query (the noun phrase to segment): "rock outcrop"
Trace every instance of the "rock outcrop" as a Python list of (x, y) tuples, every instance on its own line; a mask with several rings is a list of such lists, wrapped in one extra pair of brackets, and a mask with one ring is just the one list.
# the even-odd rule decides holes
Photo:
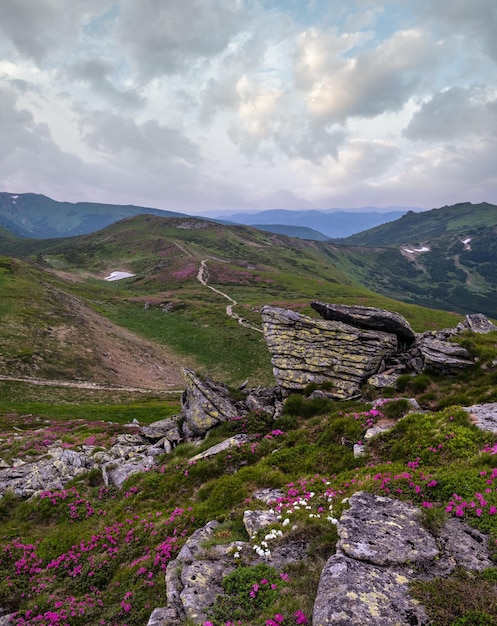
[(350, 306), (313, 302), (312, 306), (324, 319), (311, 318), (292, 311), (266, 305), (261, 311), (265, 339), (272, 357), (273, 370), (276, 381), (285, 394), (302, 390), (310, 383), (331, 383), (330, 396), (336, 399), (349, 399), (358, 395), (363, 384), (367, 382), (378, 387), (387, 385), (394, 386), (397, 376), (402, 373), (420, 374), (424, 369), (450, 375), (474, 364), (466, 349), (448, 340), (467, 329), (477, 332), (489, 332), (495, 326), (483, 316), (467, 316), (466, 321), (454, 328), (416, 334), (401, 315), (373, 307)]
[(236, 418), (248, 412), (244, 405), (230, 398), (228, 388), (224, 385), (208, 379), (202, 379), (189, 369), (183, 367), (182, 372), (186, 387), (182, 397), (182, 414), (185, 418), (184, 433), (188, 436), (202, 436), (212, 427), (224, 421)]
[(392, 312), (373, 307), (351, 306), (336, 304), (330, 304), (314, 301), (310, 305), (323, 319), (333, 321), (340, 321), (353, 326), (364, 329), (380, 331), (397, 335), (400, 343), (404, 343), (408, 345), (412, 344), (416, 338), (416, 335), (405, 318), (396, 312)]
[(409, 503), (358, 491), (350, 499), (350, 509), (343, 514), (337, 526), (339, 537), (336, 554), (330, 557), (322, 573), (314, 606), (313, 625), (318, 626), (333, 624), (339, 626), (423, 626), (429, 623), (424, 609), (409, 593), (409, 582), (418, 578), (425, 579), (450, 574), (458, 565), (473, 570), (481, 570), (491, 566), (492, 562), (487, 547), (486, 538), (460, 520), (452, 519), (445, 524), (437, 538), (422, 526), (419, 509)]
[(385, 360), (397, 352), (398, 344), (396, 335), (379, 331), (359, 329), (343, 322), (314, 319), (288, 310), (266, 306), (261, 310), (265, 340), (272, 355), (273, 372), (277, 383), (287, 392), (302, 390), (309, 383), (323, 384), (330, 381), (333, 386), (330, 394), (337, 399), (350, 398), (360, 393), (360, 388), (367, 378), (384, 368)]

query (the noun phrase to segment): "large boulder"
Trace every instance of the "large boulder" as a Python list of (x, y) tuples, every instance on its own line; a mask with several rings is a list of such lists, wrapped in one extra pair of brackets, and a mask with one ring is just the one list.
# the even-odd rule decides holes
[(424, 364), (424, 369), (433, 370), (443, 374), (449, 374), (456, 373), (462, 369), (472, 366), (474, 362), (469, 353), (466, 349), (459, 345), (436, 339), (428, 335), (422, 335), (417, 342), (417, 346), (421, 353)]
[(416, 335), (405, 318), (397, 312), (393, 312), (373, 307), (358, 306), (358, 305), (351, 306), (339, 304), (331, 304), (315, 301), (310, 304), (314, 310), (320, 314), (323, 319), (333, 321), (339, 321), (362, 329), (375, 330), (395, 334), (398, 338), (400, 343), (412, 344), (415, 339)]
[(336, 554), (332, 555), (323, 569), (314, 606), (313, 625), (361, 626), (367, 624), (374, 626), (422, 626), (430, 624), (424, 609), (410, 594), (409, 583), (417, 578), (428, 579), (451, 574), (457, 566), (472, 570), (482, 570), (492, 565), (487, 540), (482, 534), (458, 519), (449, 519), (435, 538), (422, 524), (419, 509), (409, 503), (358, 491), (350, 499), (350, 508), (342, 516), (337, 526), (339, 537)]
[(182, 396), (182, 414), (185, 419), (184, 429), (187, 436), (202, 436), (210, 429), (219, 423), (245, 415), (248, 411), (244, 403), (232, 399), (226, 386), (206, 378), (200, 378), (191, 369), (183, 368), (182, 372), (185, 382), (185, 390)]
[(396, 353), (398, 346), (397, 335), (380, 331), (359, 329), (342, 322), (311, 318), (292, 311), (266, 305), (261, 311), (265, 339), (272, 357), (273, 371), (277, 384), (288, 392), (303, 390), (308, 383), (321, 384), (325, 382), (332, 382), (331, 396), (337, 399), (349, 398), (359, 394), (361, 385), (372, 375), (382, 370), (386, 359)]

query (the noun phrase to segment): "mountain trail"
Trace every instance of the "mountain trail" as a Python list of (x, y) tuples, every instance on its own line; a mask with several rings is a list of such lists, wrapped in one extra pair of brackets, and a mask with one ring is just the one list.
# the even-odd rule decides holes
[(242, 327), (248, 328), (257, 332), (262, 333), (263, 331), (259, 328), (251, 324), (233, 311), (233, 307), (237, 306), (238, 302), (225, 293), (213, 287), (208, 284), (209, 274), (207, 267), (207, 259), (201, 260), (199, 270), (197, 276), (197, 280), (205, 287), (222, 296), (230, 302), (226, 307), (226, 314), (231, 318), (237, 321)]

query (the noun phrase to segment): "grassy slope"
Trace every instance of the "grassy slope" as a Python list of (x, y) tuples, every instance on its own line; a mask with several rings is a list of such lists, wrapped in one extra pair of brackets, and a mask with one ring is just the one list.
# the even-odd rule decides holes
[[(235, 385), (248, 377), (250, 382), (270, 384), (272, 377), (270, 360), (261, 334), (242, 327), (225, 315), (227, 300), (198, 283), (197, 275), (201, 260), (207, 260), (209, 284), (226, 293), (239, 303), (235, 310), (253, 324), (260, 325), (259, 308), (265, 304), (289, 306), (315, 316), (308, 303), (315, 299), (332, 302), (355, 303), (397, 310), (406, 316), (416, 330), (456, 325), (459, 317), (441, 312), (429, 312), (421, 308), (395, 302), (365, 289), (348, 277), (346, 263), (340, 270), (338, 264), (346, 259), (337, 247), (270, 234), (246, 227), (225, 227), (195, 219), (162, 219), (152, 216), (140, 216), (112, 226), (92, 235), (57, 241), (22, 241), (19, 253), (32, 255), (38, 265), (34, 267), (13, 260), (17, 271), (4, 274), (5, 289), (14, 295), (3, 304), (14, 307), (10, 313), (6, 309), (1, 333), (10, 340), (9, 358), (18, 356), (22, 363), (22, 371), (33, 374), (33, 353), (41, 353), (44, 365), (48, 360), (42, 345), (46, 338), (44, 327), (60, 325), (69, 312), (55, 308), (50, 289), (55, 289), (76, 297), (117, 324), (153, 341), (169, 347), (177, 354), (194, 360), (197, 367), (215, 377)], [(74, 360), (74, 351), (62, 355), (55, 343), (49, 346), (55, 364), (61, 362), (60, 372), (69, 369), (68, 360)], [(101, 279), (113, 270), (127, 270), (137, 275), (133, 278), (113, 283), (106, 283)], [(23, 310), (29, 317), (31, 300), (36, 310), (36, 323), (30, 331), (22, 321)], [(79, 375), (83, 378), (95, 367), (78, 359)], [(16, 300), (16, 294), (23, 292), (25, 301)], [(166, 302), (170, 312), (164, 313), (161, 307)], [(55, 324), (57, 314), (63, 318)]]
[[(287, 571), (287, 582), (274, 573), (278, 588), (258, 619), (240, 613), (242, 624), (261, 624), (279, 612), (292, 625), (297, 609), (309, 615), (320, 571), (337, 540), (335, 527), (322, 512), (321, 507), (337, 518), (345, 505), (342, 499), (360, 488), (434, 505), (426, 513), (426, 524), (436, 525), (455, 493), (468, 502), (484, 489), (495, 464), (490, 451), (495, 436), (479, 432), (454, 405), (496, 400), (497, 337), (468, 335), (462, 341), (480, 360), (473, 370), (452, 378), (421, 376), (401, 379), (398, 390), (386, 390), (385, 394), (413, 396), (431, 413), (407, 418), (373, 444), (369, 457), (353, 458), (352, 445), (363, 437), (369, 408), (366, 404), (321, 402), (292, 395), (278, 424), (253, 416), (245, 423), (225, 424), (211, 434), (200, 450), (241, 429), (259, 435), (255, 444), (190, 466), (187, 459), (200, 451), (189, 445), (180, 445), (172, 457), (164, 457), (156, 470), (132, 477), (122, 491), (102, 487), (100, 473), (91, 472), (60, 493), (24, 503), (8, 495), (0, 500), (0, 606), (21, 611), (27, 624), (50, 623), (67, 610), (71, 626), (93, 623), (144, 626), (153, 607), (166, 603), (163, 570), (190, 533), (214, 517), (224, 523), (214, 541), (246, 540), (241, 521), (245, 508), (261, 508), (261, 502), (246, 504), (255, 488), (280, 487), (288, 496), (284, 513), (292, 522), (281, 529), (290, 539), (306, 538), (310, 542), (309, 560)], [(286, 239), (247, 229), (182, 228), (149, 218), (138, 218), (89, 237), (84, 244), (61, 242), (41, 254), (39, 268), (13, 259), (2, 260), (2, 333), (12, 341), (19, 340), (17, 323), (25, 315), (41, 328), (60, 319), (45, 289), (55, 287), (90, 303), (94, 308), (129, 328), (195, 357), (209, 375), (229, 381), (238, 380), (248, 371), (259, 383), (269, 378), (269, 358), (258, 333), (242, 329), (224, 316), (224, 299), (197, 284), (199, 260), (207, 258), (211, 283), (237, 299), (249, 320), (258, 324), (257, 308), (267, 302), (309, 311), (309, 299), (380, 306), (401, 311), (417, 330), (454, 325), (458, 316), (399, 303), (373, 293), (346, 278), (347, 266), (343, 260), (343, 272), (335, 269), (341, 250), (307, 242), (288, 245)], [(177, 398), (59, 388), (36, 388), (20, 383), (0, 382), (0, 458), (42, 456), (51, 442), (61, 439), (69, 448), (88, 444), (108, 446), (118, 432), (130, 432), (130, 428), (118, 426), (137, 417), (142, 424), (178, 411)], [(434, 623), (447, 626), (469, 609), (487, 611), (496, 588), (474, 598), (474, 581), (454, 580), (440, 592), (435, 585), (418, 590), (430, 610), (437, 607)], [(489, 513), (497, 500), (493, 490), (479, 518), (469, 506), (464, 517), (497, 540), (497, 517)], [(115, 269), (131, 269), (137, 277), (109, 285), (94, 277)], [(309, 500), (310, 510), (293, 510), (294, 493)], [(47, 272), (55, 267), (79, 280), (71, 282)], [(480, 605), (461, 607), (457, 593)], [(160, 303), (172, 302), (172, 312), (163, 314)], [(412, 482), (395, 478), (409, 470)], [(244, 554), (241, 564), (250, 566), (250, 557)], [(398, 419), (402, 405), (390, 411)], [(428, 488), (427, 476), (437, 484)]]
[[(238, 422), (220, 426), (201, 447), (200, 451), (234, 432), (258, 433), (255, 444), (191, 465), (187, 460), (200, 449), (181, 444), (172, 456), (163, 458), (157, 470), (132, 477), (121, 492), (103, 487), (98, 473), (92, 472), (78, 480), (62, 492), (23, 503), (7, 495), (0, 503), (0, 604), (26, 617), (26, 624), (53, 623), (63, 615), (63, 611), (76, 613), (66, 621), (73, 626), (88, 624), (144, 626), (153, 607), (165, 604), (164, 569), (190, 533), (213, 518), (224, 522), (211, 544), (247, 539), (241, 521), (245, 508), (261, 508), (261, 502), (247, 501), (256, 488), (279, 487), (286, 495), (282, 507), (282, 520), (289, 518), (289, 525), (276, 524), (286, 540), (307, 538), (310, 558), (300, 566), (287, 568), (283, 581), (277, 572), (264, 572), (264, 577), (274, 579), (276, 589), (265, 605), (259, 604), (260, 617), (250, 617), (250, 604), (240, 599), (238, 618), (245, 624), (261, 625), (278, 613), (293, 625), (296, 610), (310, 616), (320, 570), (333, 551), (338, 536), (330, 517), (338, 518), (346, 505), (344, 499), (359, 488), (404, 499), (421, 506), (425, 525), (435, 530), (445, 516), (455, 514), (454, 494), (461, 498), (464, 519), (497, 540), (497, 516), (491, 513), (497, 502), (494, 435), (476, 430), (465, 413), (450, 405), (462, 401), (496, 400), (494, 359), (497, 354), (497, 335), (476, 337), (469, 334), (463, 341), (481, 360), (473, 370), (452, 379), (421, 376), (402, 381), (403, 394), (390, 390), (389, 395), (417, 396), (422, 406), (431, 406), (432, 412), (401, 419), (391, 431), (375, 439), (366, 458), (353, 458), (352, 445), (363, 437), (367, 420), (375, 419), (366, 404), (315, 401), (292, 395), (278, 424), (253, 416), (243, 425)], [(27, 416), (11, 407), (1, 415), (0, 457), (42, 455), (51, 441), (62, 438), (66, 445), (76, 447), (90, 441), (106, 447), (119, 432), (131, 432), (104, 421), (112, 417), (107, 404), (80, 398), (93, 410), (91, 420), (59, 419), (60, 414), (45, 411)], [(495, 603), (495, 569), (468, 579), (460, 574), (443, 583), (417, 585), (415, 591), (425, 603), (435, 625), (448, 626), (466, 614), (489, 620), (497, 618)], [(402, 401), (381, 409), (385, 415), (398, 421), (404, 409)], [(232, 608), (219, 606), (215, 626), (233, 617)], [(486, 494), (481, 514), (468, 504)], [(240, 565), (250, 569), (252, 549), (242, 554)], [(293, 506), (300, 497), (307, 501), (307, 508)], [(279, 433), (265, 438), (277, 425)], [(278, 540), (269, 543), (272, 550)]]
[(377, 246), (384, 246), (408, 244), (419, 244), (447, 234), (452, 234), (460, 235), (475, 228), (484, 227), (495, 227), (497, 222), (497, 206), (487, 203), (474, 204), (470, 203), (462, 203), (418, 213), (410, 212), (399, 219), (341, 240), (340, 243), (346, 245)]

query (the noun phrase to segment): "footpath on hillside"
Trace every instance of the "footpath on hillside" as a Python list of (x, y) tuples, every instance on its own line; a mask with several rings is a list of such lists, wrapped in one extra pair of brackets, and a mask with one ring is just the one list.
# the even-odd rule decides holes
[(258, 332), (262, 334), (263, 330), (251, 324), (233, 311), (233, 307), (237, 305), (238, 302), (225, 293), (215, 288), (208, 284), (209, 276), (207, 265), (207, 259), (203, 260), (201, 260), (199, 270), (197, 276), (197, 280), (205, 287), (222, 296), (230, 302), (226, 307), (226, 314), (231, 318), (237, 321), (242, 326)]

